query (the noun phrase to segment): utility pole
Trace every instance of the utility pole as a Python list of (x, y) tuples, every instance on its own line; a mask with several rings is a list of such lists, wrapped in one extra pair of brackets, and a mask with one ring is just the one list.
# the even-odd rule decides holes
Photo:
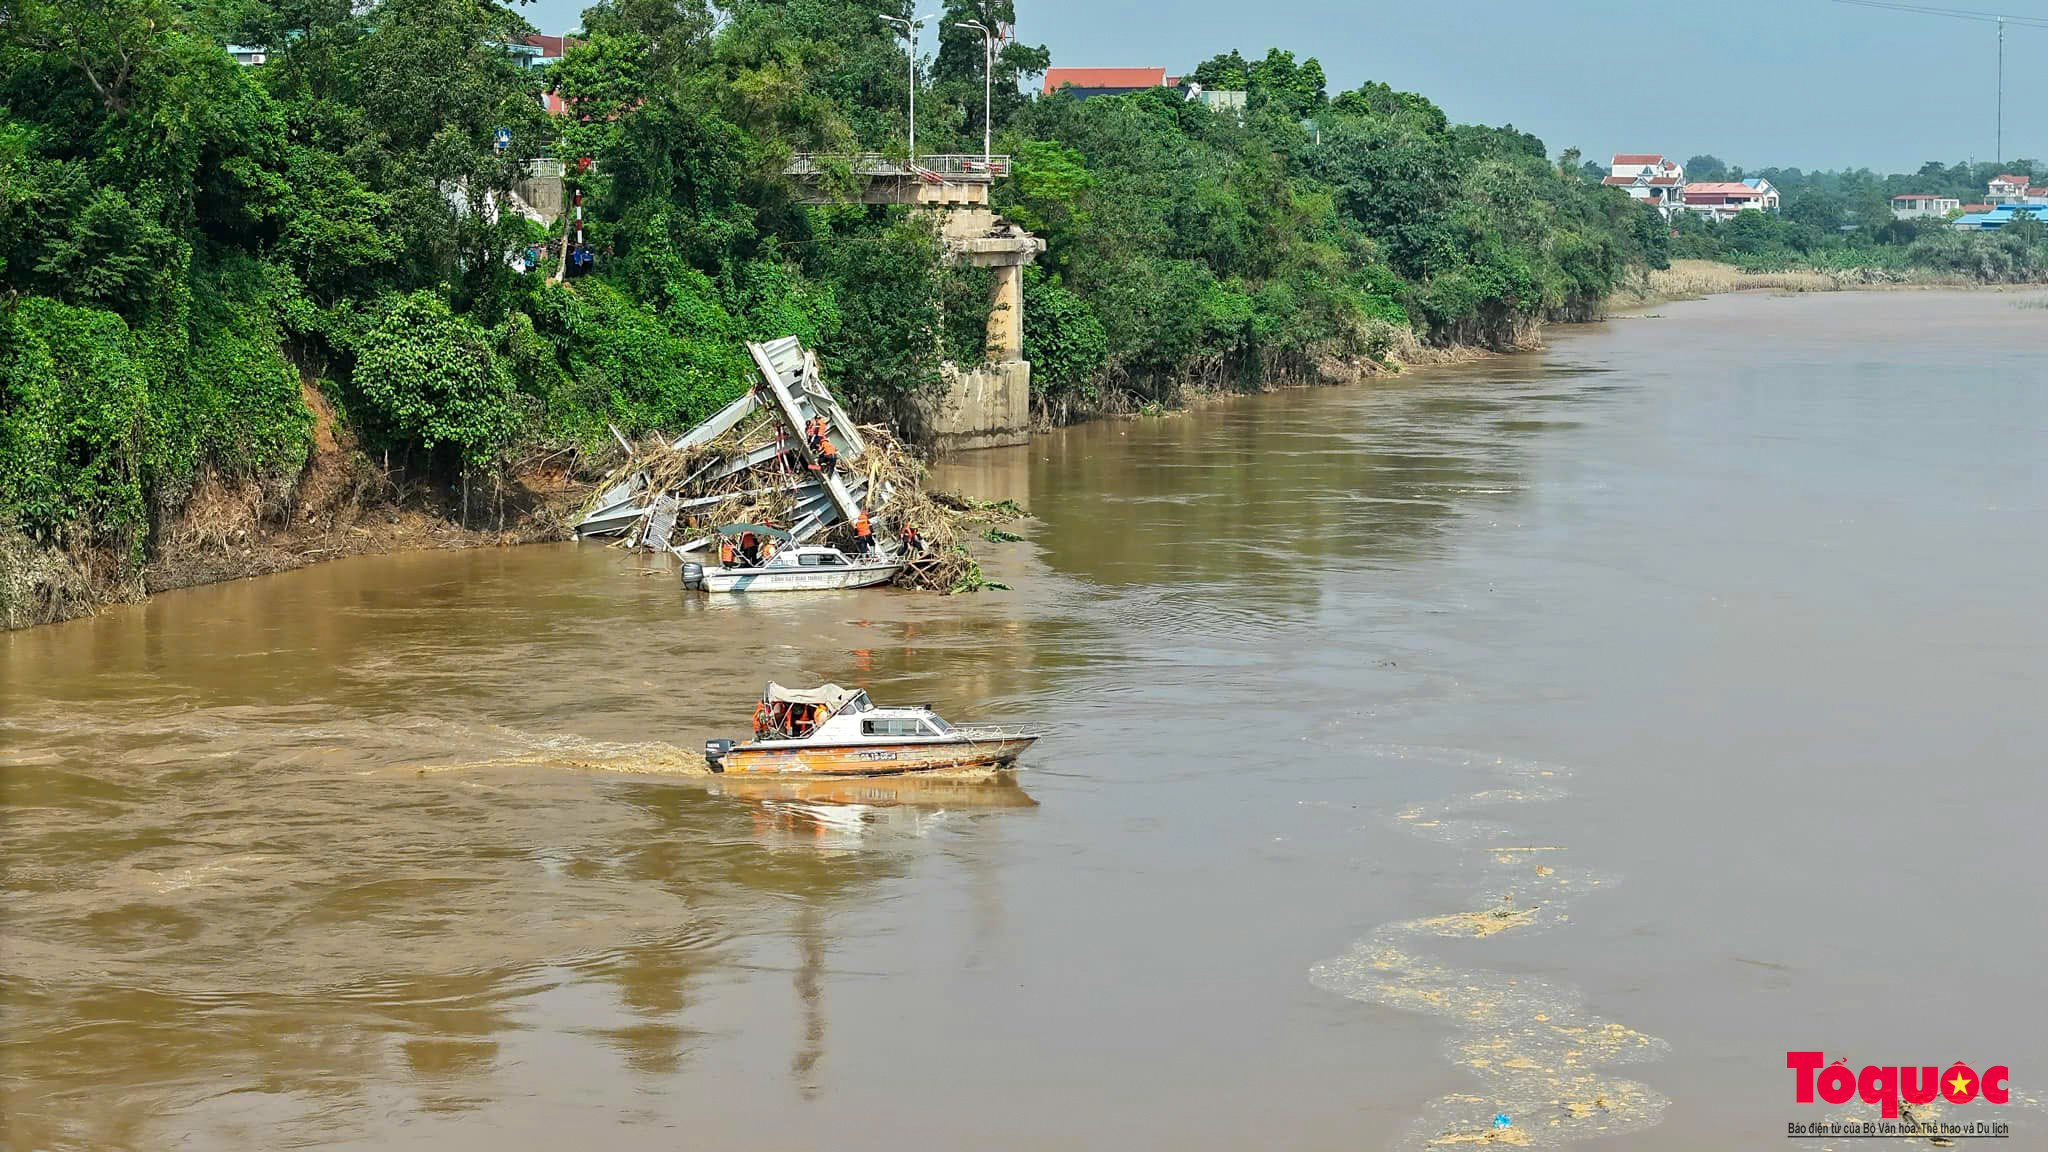
[(1926, 4), (1899, 0), (1833, 0), (1839, 4), (1933, 16), (1958, 20), (1995, 23), (1997, 30), (1997, 99), (1995, 115), (1995, 164), (2003, 164), (2003, 69), (2005, 34), (2008, 23), (2021, 27), (2048, 29), (2048, 17), (2007, 14), (1985, 11), (1930, 6)]
[(985, 53), (984, 147), (983, 159), (985, 168), (990, 162), (991, 154), (992, 78), (992, 48), (994, 36), (991, 30), (980, 21), (965, 21), (956, 23), (956, 27), (978, 31), (984, 37)]
[(917, 157), (915, 134), (916, 45), (917, 29), (928, 20), (929, 16), (912, 19), (899, 18), (879, 13), (878, 18), (893, 25), (901, 27), (909, 45), (909, 80), (910, 84), (908, 145), (910, 161), (914, 164)]

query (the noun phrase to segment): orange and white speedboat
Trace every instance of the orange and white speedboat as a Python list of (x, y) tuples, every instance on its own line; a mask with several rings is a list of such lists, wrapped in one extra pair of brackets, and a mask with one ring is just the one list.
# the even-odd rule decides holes
[(708, 740), (704, 752), (713, 772), (737, 775), (882, 776), (926, 772), (996, 771), (1013, 767), (1019, 756), (1038, 739), (1039, 733), (1004, 727), (954, 727), (926, 707), (877, 707), (864, 691), (828, 684), (812, 689), (788, 689), (770, 682), (756, 711), (757, 737), (741, 744), (726, 740)]

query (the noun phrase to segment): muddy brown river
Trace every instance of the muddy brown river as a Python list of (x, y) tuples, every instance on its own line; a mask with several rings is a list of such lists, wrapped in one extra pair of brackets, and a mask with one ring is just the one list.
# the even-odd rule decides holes
[[(1352, 387), (1244, 398), (1179, 416), (1095, 423), (949, 463), (947, 484), (1029, 507), (1028, 541), (989, 549), (1014, 591), (944, 599), (885, 591), (715, 600), (683, 592), (670, 563), (585, 544), (363, 558), (208, 588), (0, 638), (0, 1143), (11, 1149), (884, 1149), (1871, 1148), (1887, 1140), (1786, 1141), (1788, 1121), (1877, 1118), (1876, 1105), (1797, 1104), (1788, 1050), (1864, 1064), (2010, 1066), (2010, 1103), (1936, 1104), (1922, 1114), (2010, 1125), (2008, 1148), (2048, 1148), (2048, 771), (2048, 298), (2037, 292), (1722, 297), (1553, 335), (1549, 351)], [(704, 738), (739, 734), (766, 679), (851, 683), (967, 721), (1026, 720), (1051, 729), (1013, 782), (747, 791), (691, 772)]]

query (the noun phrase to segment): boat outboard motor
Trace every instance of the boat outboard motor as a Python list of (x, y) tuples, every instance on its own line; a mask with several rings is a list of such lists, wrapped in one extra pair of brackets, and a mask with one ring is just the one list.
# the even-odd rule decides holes
[(684, 562), (681, 568), (681, 578), (683, 586), (687, 589), (700, 589), (704, 582), (704, 568), (702, 564), (697, 562)]
[(723, 773), (722, 760), (734, 747), (733, 741), (727, 740), (707, 740), (705, 747), (705, 755), (710, 771), (714, 773)]

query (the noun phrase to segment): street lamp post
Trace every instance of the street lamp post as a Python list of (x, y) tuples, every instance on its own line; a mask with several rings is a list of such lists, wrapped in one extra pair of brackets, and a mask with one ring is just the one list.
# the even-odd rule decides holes
[(991, 158), (992, 69), (993, 32), (980, 21), (965, 21), (956, 23), (956, 27), (978, 31), (984, 37), (985, 53), (984, 145), (983, 159), (985, 168), (989, 165)]
[(915, 141), (916, 38), (916, 31), (929, 17), (910, 19), (899, 18), (883, 14), (878, 14), (879, 19), (902, 28), (909, 44), (909, 77), (910, 85), (909, 108), (909, 159), (913, 164), (917, 157)]

